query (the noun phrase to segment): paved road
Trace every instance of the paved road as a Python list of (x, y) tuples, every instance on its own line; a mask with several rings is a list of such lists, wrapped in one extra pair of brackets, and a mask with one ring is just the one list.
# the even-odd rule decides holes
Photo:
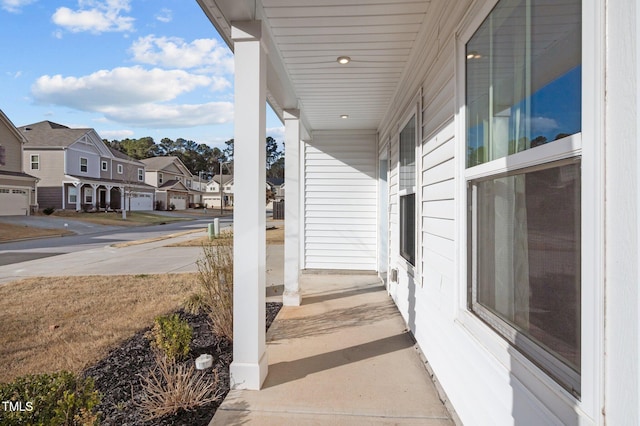
[[(74, 275), (191, 272), (198, 270), (195, 263), (202, 253), (200, 247), (186, 248), (164, 247), (171, 243), (206, 235), (207, 224), (212, 222), (212, 218), (198, 218), (194, 220), (142, 227), (93, 227), (93, 232), (86, 231), (80, 235), (13, 242), (0, 244), (0, 284), (24, 277), (39, 276), (55, 276)], [(117, 243), (152, 239), (187, 231), (195, 232), (171, 239), (119, 248), (112, 246)], [(232, 217), (221, 218), (222, 228), (232, 225)]]
[[(197, 271), (196, 261), (202, 256), (201, 247), (168, 247), (170, 244), (206, 235), (206, 226), (212, 222), (212, 218), (199, 218), (192, 221), (142, 227), (111, 229), (107, 231), (96, 229), (94, 233), (72, 236), (42, 239), (0, 244), (0, 285), (21, 278), (43, 276), (144, 274), (193, 272)], [(282, 245), (269, 245), (267, 249), (267, 267), (266, 286), (273, 289), (274, 295), (280, 294), (283, 281), (284, 250)], [(194, 232), (168, 239), (118, 248), (113, 245), (118, 243), (151, 239), (193, 230)], [(232, 217), (220, 218), (222, 228), (231, 227)]]

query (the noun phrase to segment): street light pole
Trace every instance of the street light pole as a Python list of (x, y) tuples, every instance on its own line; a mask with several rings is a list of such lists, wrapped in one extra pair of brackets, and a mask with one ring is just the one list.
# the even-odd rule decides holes
[(220, 211), (221, 217), (223, 214), (223, 182), (222, 175), (223, 177), (222, 171), (222, 167), (223, 163), (220, 159), (219, 161), (220, 171)]

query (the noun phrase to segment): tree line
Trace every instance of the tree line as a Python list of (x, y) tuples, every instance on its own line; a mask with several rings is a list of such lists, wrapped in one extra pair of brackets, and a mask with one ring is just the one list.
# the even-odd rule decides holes
[[(175, 141), (169, 138), (164, 138), (157, 144), (151, 136), (137, 139), (128, 138), (121, 140), (103, 141), (109, 146), (137, 160), (160, 156), (174, 156), (180, 159), (193, 175), (199, 175), (201, 172), (209, 177), (218, 174), (228, 174), (233, 172), (234, 139), (227, 140), (223, 149), (181, 138), (177, 138)], [(273, 137), (269, 136), (266, 139), (266, 161), (267, 177), (274, 178), (284, 178), (284, 154)], [(226, 163), (223, 168), (220, 163)]]

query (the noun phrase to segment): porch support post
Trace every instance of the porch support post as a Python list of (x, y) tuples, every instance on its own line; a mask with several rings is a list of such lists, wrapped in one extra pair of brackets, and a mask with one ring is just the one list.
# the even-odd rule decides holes
[(92, 203), (93, 207), (97, 209), (99, 206), (98, 197), (98, 193), (97, 188), (101, 185), (97, 184), (91, 184), (92, 190)]
[(82, 210), (81, 203), (82, 205), (83, 193), (83, 186), (82, 182), (78, 182), (80, 183), (74, 183), (74, 186), (76, 186), (76, 211), (80, 211)]
[(111, 201), (111, 191), (113, 187), (114, 186), (106, 185), (105, 188), (106, 188), (106, 192), (105, 201), (107, 210), (109, 210)]
[(234, 166), (234, 191), (236, 195), (234, 211), (234, 289), (233, 360), (230, 366), (231, 388), (259, 390), (267, 375), (268, 366), (265, 335), (266, 233), (266, 145), (265, 141), (266, 125), (266, 53), (262, 44), (262, 21), (232, 22), (232, 38), (234, 42), (235, 73)]
[(285, 152), (285, 209), (284, 280), (283, 305), (288, 306), (301, 306), (301, 295), (299, 285), (300, 263), (299, 253), (300, 241), (300, 231), (299, 204), (301, 199), (300, 192), (300, 110), (284, 110), (286, 154)]

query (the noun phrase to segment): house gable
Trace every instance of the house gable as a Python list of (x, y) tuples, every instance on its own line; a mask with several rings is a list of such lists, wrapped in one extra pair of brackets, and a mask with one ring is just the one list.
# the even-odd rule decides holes
[(5, 114), (0, 109), (0, 171), (9, 172), (20, 173), (24, 171), (22, 154), (23, 146), (25, 140)]

